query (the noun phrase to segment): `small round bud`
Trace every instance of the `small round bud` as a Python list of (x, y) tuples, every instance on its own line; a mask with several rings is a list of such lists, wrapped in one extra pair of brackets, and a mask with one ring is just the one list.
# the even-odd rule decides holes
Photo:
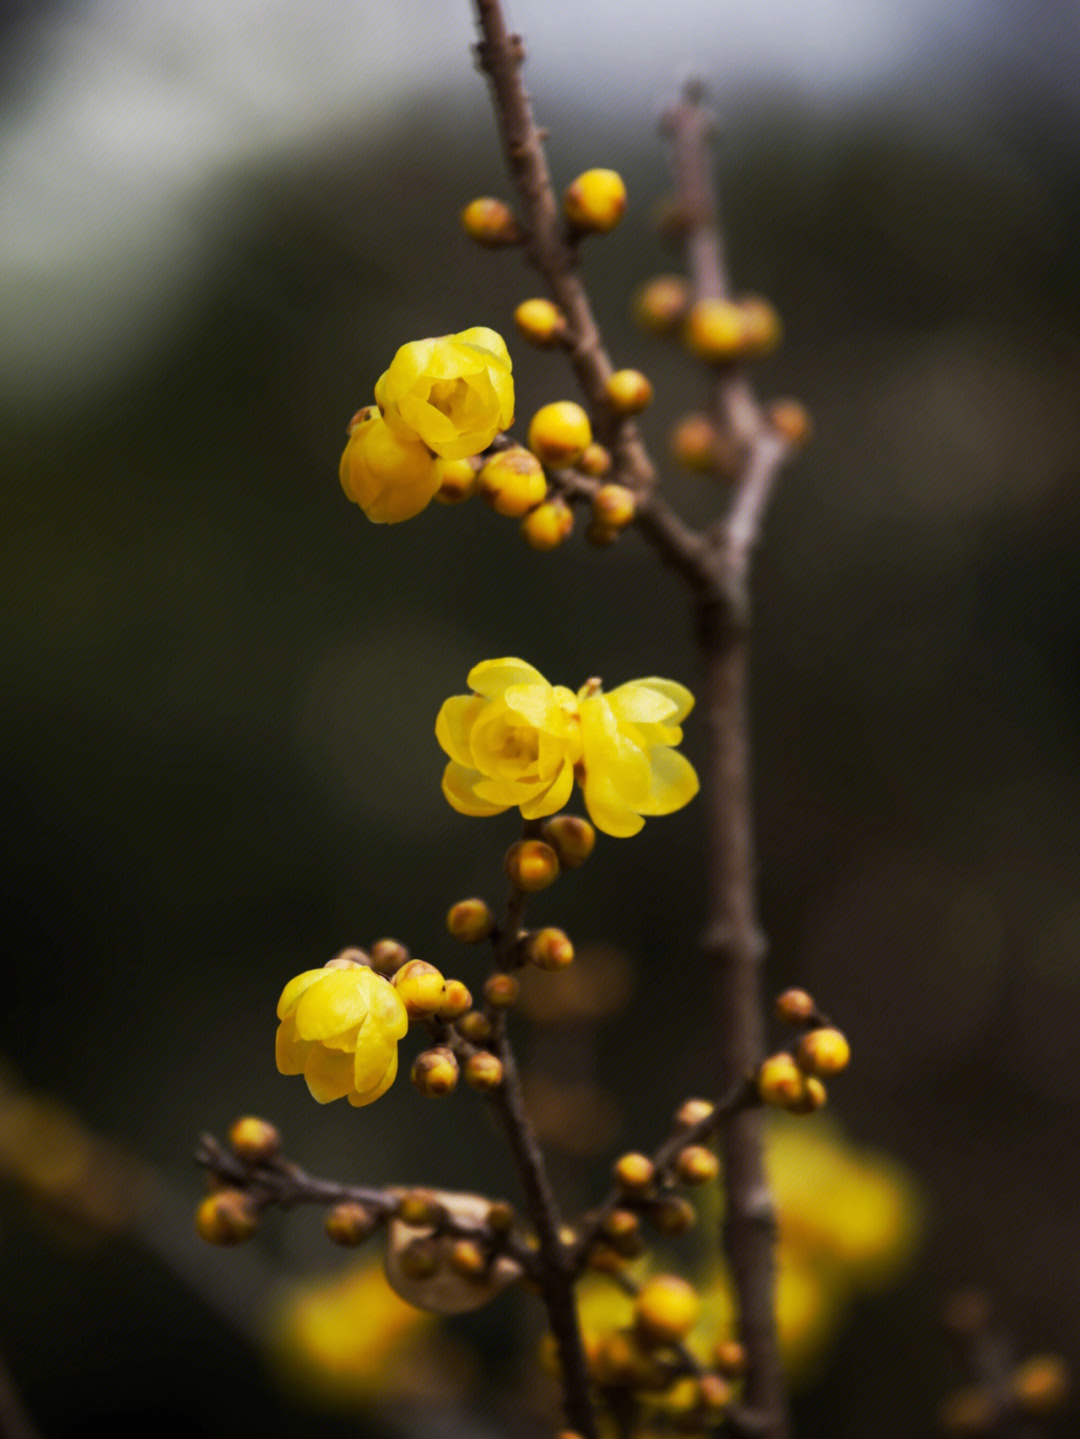
[(511, 974), (498, 972), (490, 976), (485, 982), (483, 992), (488, 1005), (497, 1008), (507, 1008), (513, 1005), (517, 999), (520, 987), (518, 980)]
[(460, 1035), (470, 1043), (480, 1045), (485, 1044), (492, 1036), (492, 1026), (489, 1017), (479, 1010), (472, 1010), (461, 1017), (457, 1022), (456, 1026)]
[(616, 1162), (613, 1171), (615, 1180), (620, 1189), (630, 1194), (640, 1194), (650, 1189), (655, 1178), (655, 1167), (652, 1160), (646, 1155), (636, 1152), (624, 1153)]
[(449, 909), (446, 918), (447, 929), (453, 937), (463, 943), (472, 944), (481, 942), (490, 936), (495, 926), (495, 917), (491, 909), (481, 898), (470, 898), (458, 902)]
[(1019, 1365), (1011, 1375), (1010, 1386), (1016, 1402), (1025, 1412), (1038, 1415), (1049, 1415), (1061, 1407), (1068, 1395), (1069, 1385), (1068, 1369), (1063, 1358), (1055, 1353), (1030, 1357)]
[(636, 510), (636, 501), (633, 492), (624, 486), (612, 483), (601, 485), (593, 499), (591, 512), (594, 525), (616, 531), (623, 529), (633, 521)]
[(250, 1197), (242, 1191), (235, 1189), (222, 1189), (204, 1198), (196, 1210), (195, 1225), (197, 1233), (206, 1242), (225, 1247), (238, 1245), (251, 1238), (258, 1228), (258, 1212)]
[(237, 1156), (249, 1164), (265, 1163), (281, 1152), (282, 1140), (279, 1130), (269, 1121), (253, 1116), (245, 1116), (236, 1120), (229, 1129), (228, 1138), (230, 1145)]
[(806, 1033), (799, 1042), (795, 1052), (796, 1062), (804, 1073), (827, 1079), (846, 1068), (850, 1060), (850, 1047), (846, 1038), (840, 1030), (833, 1028), (817, 1028)]
[(793, 447), (800, 448), (806, 444), (812, 436), (813, 424), (809, 412), (799, 401), (792, 399), (780, 399), (772, 403), (767, 409), (767, 417), (773, 428)]
[(654, 277), (641, 286), (634, 296), (633, 315), (641, 327), (656, 334), (668, 334), (675, 330), (686, 313), (690, 298), (690, 285), (683, 276), (672, 274), (662, 274)]
[(726, 1378), (736, 1378), (744, 1374), (748, 1366), (748, 1356), (746, 1348), (741, 1342), (734, 1340), (718, 1341), (713, 1350), (713, 1360), (718, 1371)]
[(827, 1091), (821, 1080), (815, 1076), (806, 1075), (804, 1079), (803, 1089), (800, 1095), (786, 1106), (791, 1113), (798, 1114), (807, 1114), (815, 1112), (823, 1107), (827, 1101)]
[(534, 414), (528, 429), (528, 448), (545, 464), (556, 468), (575, 465), (592, 439), (591, 426), (587, 412), (574, 401), (557, 401), (543, 407)]
[(644, 1343), (651, 1345), (673, 1343), (684, 1339), (696, 1323), (700, 1310), (700, 1299), (694, 1288), (686, 1281), (674, 1275), (658, 1275), (646, 1281), (637, 1295), (635, 1303), (635, 1323), (638, 1334)]
[(746, 352), (747, 319), (741, 304), (722, 298), (708, 297), (695, 302), (688, 312), (683, 328), (683, 340), (688, 349), (699, 358), (714, 363), (727, 362), (741, 357)]
[(514, 446), (491, 456), (480, 470), (478, 483), (481, 495), (497, 513), (513, 518), (520, 518), (543, 501), (547, 492), (547, 482), (540, 461), (531, 451), (520, 446)]
[(356, 947), (351, 947), (343, 950), (333, 958), (325, 963), (324, 968), (329, 970), (348, 969), (371, 965), (370, 956), (363, 950)]
[(325, 1221), (326, 1233), (333, 1242), (344, 1247), (356, 1247), (366, 1240), (373, 1232), (378, 1224), (375, 1216), (363, 1205), (354, 1201), (342, 1201), (328, 1211)]
[(469, 1086), (481, 1092), (490, 1092), (499, 1088), (503, 1082), (504, 1072), (503, 1065), (497, 1056), (486, 1051), (479, 1051), (466, 1059), (464, 1067), (464, 1077)]
[(629, 1260), (612, 1245), (605, 1242), (597, 1242), (590, 1247), (586, 1256), (586, 1265), (592, 1271), (611, 1275), (620, 1273), (626, 1268)]
[(511, 210), (503, 201), (490, 197), (478, 197), (465, 206), (460, 215), (462, 225), (467, 234), (476, 242), (487, 247), (498, 247), (520, 243), (523, 238), (521, 230)]
[(678, 1179), (684, 1184), (696, 1186), (711, 1182), (719, 1174), (719, 1162), (716, 1156), (706, 1147), (699, 1145), (691, 1145), (680, 1151), (676, 1157), (674, 1167)]
[(572, 532), (574, 520), (572, 509), (560, 495), (543, 502), (521, 520), (521, 534), (530, 547), (539, 552), (547, 552), (558, 548)]
[(668, 437), (669, 448), (673, 458), (682, 466), (697, 473), (710, 474), (720, 473), (725, 467), (723, 446), (719, 433), (711, 420), (703, 413), (693, 412), (682, 417), (673, 428)]
[(815, 1002), (809, 993), (796, 987), (781, 993), (774, 1002), (774, 1007), (777, 1018), (782, 1022), (792, 1027), (800, 1027), (812, 1022), (817, 1011)]
[(473, 1001), (471, 993), (464, 983), (455, 979), (446, 980), (446, 993), (442, 1004), (437, 1012), (438, 1017), (449, 1022), (458, 1019), (472, 1008)]
[(680, 1107), (675, 1116), (675, 1123), (679, 1129), (689, 1129), (712, 1114), (715, 1107), (713, 1103), (703, 1099), (693, 1098), (685, 1101)]
[(410, 1077), (418, 1092), (427, 1097), (442, 1097), (452, 1092), (457, 1085), (459, 1073), (458, 1063), (452, 1051), (446, 1047), (440, 1046), (421, 1052), (413, 1063)]
[(446, 1208), (435, 1196), (418, 1189), (408, 1191), (400, 1197), (396, 1217), (403, 1223), (413, 1228), (438, 1227), (445, 1223), (447, 1216)]
[(544, 823), (542, 830), (544, 839), (556, 852), (561, 868), (571, 869), (579, 866), (592, 854), (596, 841), (596, 831), (588, 821), (573, 815), (558, 815)]
[(608, 379), (605, 386), (605, 391), (608, 402), (615, 414), (623, 416), (637, 414), (646, 409), (653, 399), (654, 392), (652, 384), (643, 373), (635, 369), (629, 368), (614, 372)]
[(474, 1240), (462, 1238), (451, 1243), (447, 1257), (448, 1266), (456, 1273), (468, 1279), (478, 1279), (483, 1277), (487, 1268), (487, 1259), (483, 1250)]
[(423, 960), (410, 960), (395, 973), (392, 981), (405, 1006), (410, 1019), (424, 1018), (437, 1013), (445, 999), (446, 987), (444, 977), (438, 969)]
[(733, 1395), (732, 1386), (719, 1374), (704, 1374), (698, 1380), (698, 1404), (709, 1422), (715, 1422), (731, 1402)]
[(489, 1229), (495, 1234), (507, 1234), (513, 1229), (515, 1217), (513, 1208), (507, 1201), (492, 1201), (487, 1211), (486, 1220)]
[(440, 1266), (440, 1247), (437, 1240), (432, 1237), (423, 1236), (414, 1239), (403, 1248), (398, 1257), (400, 1268), (405, 1277), (412, 1280), (420, 1280), (429, 1278), (437, 1272)]
[(644, 1248), (640, 1217), (632, 1211), (616, 1208), (608, 1215), (603, 1224), (603, 1234), (613, 1249), (622, 1257), (636, 1257)]
[(550, 886), (557, 879), (559, 872), (559, 861), (556, 852), (550, 845), (538, 840), (522, 840), (509, 847), (504, 859), (504, 868), (512, 883), (519, 889), (529, 892), (537, 892)]
[(684, 1235), (697, 1224), (697, 1214), (692, 1204), (681, 1196), (664, 1195), (651, 1205), (647, 1216), (652, 1226), (661, 1234), (672, 1236)]
[(802, 1097), (805, 1084), (805, 1076), (790, 1053), (781, 1052), (766, 1059), (760, 1066), (757, 1076), (757, 1086), (760, 1099), (767, 1104), (787, 1108)]
[(609, 473), (613, 463), (610, 451), (605, 447), (594, 441), (586, 447), (578, 461), (578, 467), (584, 474), (595, 478), (602, 477)]
[(514, 319), (519, 331), (526, 340), (540, 348), (549, 348), (557, 345), (565, 334), (567, 326), (565, 315), (553, 302), (543, 298), (533, 298), (520, 303), (514, 311)]
[(748, 357), (757, 358), (770, 353), (777, 348), (782, 337), (782, 327), (779, 314), (769, 301), (759, 296), (744, 296), (739, 301), (739, 307), (742, 311), (744, 322), (744, 351)]
[(566, 190), (563, 200), (564, 214), (574, 229), (590, 232), (608, 232), (618, 224), (625, 212), (627, 201), (626, 188), (621, 176), (615, 171), (607, 169), (592, 169), (579, 175)]
[(376, 942), (371, 948), (371, 967), (387, 978), (393, 975), (410, 960), (410, 953), (406, 946), (394, 939), (384, 938)]
[(442, 460), (441, 484), (434, 497), (437, 502), (447, 505), (452, 505), (460, 503), (474, 495), (478, 488), (478, 469), (471, 459)]
[(542, 970), (555, 971), (565, 968), (574, 961), (574, 948), (568, 936), (561, 929), (550, 927), (535, 932), (527, 939), (525, 950), (528, 960)]

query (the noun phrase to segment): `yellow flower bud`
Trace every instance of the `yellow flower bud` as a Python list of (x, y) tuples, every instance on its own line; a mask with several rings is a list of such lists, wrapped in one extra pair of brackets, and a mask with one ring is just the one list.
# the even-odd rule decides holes
[(453, 1091), (458, 1081), (459, 1067), (452, 1050), (442, 1045), (425, 1051), (418, 1055), (412, 1067), (410, 1077), (418, 1092), (427, 1097), (442, 1097)]
[(670, 433), (668, 442), (673, 458), (684, 467), (698, 473), (718, 473), (723, 467), (723, 452), (720, 437), (714, 424), (705, 414), (689, 413), (678, 421)]
[(782, 326), (778, 312), (770, 302), (759, 296), (745, 296), (740, 298), (739, 303), (744, 319), (744, 338), (745, 352), (749, 358), (757, 358), (772, 352), (779, 344), (782, 337)]
[(565, 968), (574, 961), (574, 948), (568, 936), (560, 928), (548, 927), (535, 932), (526, 940), (525, 951), (529, 961), (542, 970), (555, 971)]
[(578, 468), (585, 474), (591, 477), (602, 477), (609, 473), (612, 467), (612, 457), (610, 451), (600, 444), (594, 442), (586, 446), (578, 462)]
[(774, 1008), (778, 1019), (789, 1026), (800, 1027), (811, 1021), (816, 1013), (816, 1005), (810, 994), (801, 989), (793, 988), (783, 992), (776, 998)]
[(276, 1156), (281, 1150), (282, 1141), (280, 1131), (270, 1122), (254, 1116), (246, 1116), (236, 1120), (230, 1128), (228, 1136), (230, 1145), (239, 1158), (250, 1164), (262, 1163)]
[(490, 976), (485, 982), (483, 990), (486, 1003), (493, 1008), (508, 1008), (516, 1002), (520, 988), (518, 980), (511, 974), (499, 972)]
[(258, 1228), (258, 1212), (250, 1197), (242, 1191), (234, 1189), (224, 1189), (205, 1197), (196, 1210), (195, 1226), (197, 1233), (206, 1242), (221, 1246), (237, 1245), (251, 1238)]
[(594, 525), (619, 532), (633, 521), (636, 511), (636, 500), (632, 491), (621, 485), (611, 483), (600, 486), (592, 500), (592, 518)]
[(715, 1106), (711, 1101), (694, 1098), (685, 1101), (680, 1107), (675, 1116), (676, 1126), (681, 1129), (689, 1129), (713, 1113)]
[(717, 1157), (708, 1149), (701, 1145), (691, 1145), (680, 1151), (676, 1157), (674, 1166), (676, 1175), (682, 1183), (695, 1186), (705, 1184), (716, 1178), (719, 1172), (719, 1163)]
[(471, 1043), (481, 1045), (487, 1043), (493, 1033), (490, 1019), (482, 1011), (473, 1010), (464, 1015), (457, 1022), (457, 1030), (462, 1037)]
[(451, 1243), (447, 1256), (449, 1267), (456, 1273), (465, 1278), (483, 1278), (487, 1267), (487, 1258), (482, 1248), (475, 1241), (468, 1239), (458, 1239)]
[(842, 1032), (834, 1028), (818, 1028), (806, 1033), (798, 1044), (795, 1054), (796, 1062), (804, 1073), (827, 1079), (846, 1068), (850, 1060), (850, 1046)]
[(766, 1059), (758, 1069), (757, 1086), (760, 1098), (766, 1104), (787, 1108), (801, 1099), (805, 1088), (805, 1076), (790, 1053), (780, 1052)]
[(521, 533), (531, 548), (540, 552), (547, 552), (560, 546), (571, 533), (573, 526), (573, 513), (569, 505), (559, 495), (542, 503), (525, 516), (521, 523)]
[(481, 1050), (465, 1060), (464, 1073), (467, 1084), (479, 1091), (487, 1092), (496, 1089), (502, 1084), (504, 1073), (502, 1062), (493, 1054)]
[(410, 953), (407, 947), (397, 940), (390, 938), (383, 938), (372, 945), (370, 963), (377, 972), (389, 978), (410, 959)]
[(596, 841), (596, 830), (588, 821), (573, 815), (558, 815), (545, 822), (542, 829), (543, 838), (557, 853), (561, 868), (566, 869), (578, 867), (592, 854)]
[(398, 1068), (397, 1042), (407, 1031), (409, 1017), (401, 997), (390, 982), (367, 966), (343, 969), (307, 971), (295, 977), (283, 990), (277, 1009), (279, 1024), (276, 1042), (277, 1069), (284, 1075), (303, 1074), (314, 1099), (323, 1104), (345, 1096), (353, 1107), (372, 1103), (392, 1085)]
[(394, 431), (375, 411), (354, 427), (342, 456), (339, 473), (342, 486), (348, 498), (361, 507), (374, 523), (396, 523), (413, 517), (426, 507), (440, 486), (443, 466), (416, 436)]
[(724, 362), (743, 357), (747, 347), (747, 317), (742, 307), (736, 301), (711, 297), (694, 302), (688, 313), (683, 328), (683, 340), (689, 350), (701, 359), (712, 362)]
[(448, 979), (446, 983), (446, 992), (443, 1002), (438, 1011), (438, 1017), (449, 1022), (458, 1019), (470, 1010), (473, 1002), (471, 993), (464, 983), (456, 979)]
[(446, 505), (455, 505), (473, 496), (478, 490), (478, 468), (472, 459), (443, 460), (441, 483), (434, 497), (437, 502)]
[(806, 1114), (813, 1113), (822, 1108), (827, 1101), (827, 1091), (821, 1080), (815, 1076), (807, 1075), (804, 1079), (802, 1092), (785, 1106), (789, 1112), (796, 1114)]
[(557, 345), (565, 334), (567, 326), (563, 312), (549, 300), (541, 298), (533, 298), (520, 303), (514, 311), (514, 319), (522, 336), (531, 343), (541, 348), (549, 348)]
[(768, 408), (767, 417), (773, 428), (794, 448), (800, 448), (808, 442), (812, 435), (813, 425), (809, 412), (799, 401), (792, 399), (782, 399), (773, 402)]
[(727, 1378), (738, 1378), (745, 1372), (748, 1366), (748, 1355), (745, 1347), (741, 1342), (734, 1340), (717, 1341), (713, 1351), (713, 1361), (721, 1375)]
[(559, 872), (559, 863), (557, 855), (551, 847), (539, 840), (522, 840), (511, 846), (504, 859), (504, 866), (511, 881), (517, 888), (529, 892), (535, 892), (548, 887), (557, 879)]
[(582, 406), (570, 401), (560, 401), (544, 406), (533, 416), (528, 433), (528, 447), (545, 464), (556, 468), (574, 465), (593, 439), (589, 418)]
[(375, 387), (375, 396), (385, 423), (395, 435), (412, 444), (421, 443), (444, 460), (460, 460), (484, 452), (498, 433), (513, 423), (514, 391), (510, 357), (502, 337), (487, 327), (475, 327), (457, 334), (415, 341), (401, 347)]
[(564, 213), (573, 227), (580, 231), (607, 232), (613, 229), (623, 217), (627, 202), (626, 188), (621, 176), (617, 172), (607, 169), (593, 169), (580, 174), (565, 191), (563, 203)]
[(497, 513), (514, 518), (521, 517), (542, 502), (547, 492), (547, 483), (540, 460), (524, 447), (515, 446), (493, 455), (484, 465), (479, 474), (479, 489), (482, 496)]
[(1045, 1354), (1031, 1357), (1020, 1364), (1011, 1375), (1010, 1386), (1016, 1402), (1025, 1412), (1042, 1416), (1051, 1414), (1061, 1407), (1068, 1395), (1069, 1387), (1069, 1373), (1064, 1359), (1058, 1354)]
[(490, 936), (495, 926), (495, 915), (483, 899), (471, 898), (456, 902), (447, 913), (446, 922), (449, 933), (462, 943), (473, 944), (481, 942)]
[(635, 369), (623, 369), (613, 373), (606, 382), (605, 390), (608, 401), (613, 411), (619, 415), (634, 415), (646, 409), (653, 399), (653, 385), (643, 373)]
[(333, 1242), (344, 1247), (356, 1247), (369, 1237), (377, 1226), (376, 1217), (363, 1205), (355, 1201), (342, 1201), (331, 1208), (326, 1217), (325, 1224), (326, 1233)]
[(613, 1172), (616, 1183), (624, 1192), (631, 1194), (645, 1193), (653, 1184), (655, 1177), (655, 1167), (649, 1156), (636, 1152), (626, 1152), (616, 1161)]
[(492, 197), (478, 197), (465, 206), (460, 215), (462, 226), (471, 239), (486, 247), (499, 247), (520, 243), (524, 236), (510, 208), (502, 201)]
[(652, 1204), (648, 1212), (649, 1221), (659, 1233), (670, 1236), (678, 1236), (686, 1233), (696, 1225), (697, 1215), (692, 1204), (681, 1196), (664, 1195)]
[(634, 315), (638, 323), (645, 329), (657, 334), (669, 334), (676, 329), (686, 313), (690, 298), (690, 285), (682, 275), (666, 274), (654, 277), (641, 286), (634, 297)]
[(393, 985), (410, 1019), (424, 1018), (437, 1013), (445, 1001), (446, 993), (445, 979), (439, 970), (426, 962), (414, 959), (405, 964), (394, 976)]
[(688, 1282), (674, 1275), (660, 1275), (647, 1280), (637, 1295), (635, 1303), (635, 1322), (638, 1334), (645, 1343), (652, 1345), (673, 1343), (685, 1338), (696, 1322), (701, 1308), (698, 1294)]

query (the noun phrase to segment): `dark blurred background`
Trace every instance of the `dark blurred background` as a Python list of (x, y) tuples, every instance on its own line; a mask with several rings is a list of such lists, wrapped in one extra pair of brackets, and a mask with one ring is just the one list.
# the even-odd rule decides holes
[[(472, 983), (481, 961), (451, 952), (441, 917), (458, 896), (499, 892), (498, 866), (513, 820), (467, 821), (444, 804), (433, 716), (478, 659), (518, 653), (562, 684), (662, 673), (695, 685), (684, 595), (639, 541), (537, 555), (479, 502), (377, 530), (343, 499), (335, 475), (346, 421), (404, 340), (485, 323), (512, 339), (520, 417), (573, 391), (566, 367), (513, 341), (512, 307), (537, 289), (518, 256), (470, 248), (456, 214), (473, 194), (507, 192), (464, 3), (344, 3), (9, 5), (2, 10), (2, 283), (4, 866), (11, 903), (0, 1050), (19, 1077), (152, 1166), (169, 1190), (156, 1240), (76, 1248), (12, 1188), (0, 1201), (0, 1348), (44, 1434), (68, 1435), (134, 1415), (163, 1432), (301, 1434), (312, 1421), (299, 1400), (285, 1399), (233, 1321), (267, 1274), (331, 1264), (314, 1215), (274, 1216), (256, 1257), (195, 1250), (186, 1218), (202, 1190), (189, 1154), (197, 1134), (251, 1110), (275, 1118), (296, 1161), (345, 1178), (513, 1190), (478, 1105), (462, 1094), (437, 1110), (400, 1089), (369, 1111), (320, 1108), (272, 1068), (273, 1003), (290, 975), (387, 933)], [(643, 428), (657, 454), (673, 419), (702, 399), (693, 363), (631, 327), (632, 287), (675, 263), (648, 226), (667, 179), (654, 116), (692, 62), (712, 84), (725, 135), (719, 165), (736, 283), (779, 305), (788, 341), (756, 376), (762, 395), (798, 395), (815, 417), (815, 440), (780, 488), (755, 574), (754, 743), (769, 990), (803, 983), (852, 1035), (856, 1062), (829, 1101), (850, 1139), (888, 1152), (917, 1176), (929, 1216), (923, 1248), (899, 1287), (860, 1303), (799, 1403), (802, 1436), (921, 1435), (955, 1376), (937, 1316), (957, 1284), (990, 1289), (1021, 1353), (1056, 1349), (1080, 1364), (1076, 1038), (1080, 1024), (1080, 485), (1078, 15), (1071, 4), (861, 5), (668, 6), (518, 2), (511, 18), (533, 40), (528, 77), (560, 185), (591, 164), (619, 168), (632, 196), (625, 224), (588, 248), (586, 272), (614, 359), (649, 372), (659, 394)], [(618, 944), (636, 976), (628, 1007), (600, 1031), (593, 1057), (616, 1114), (593, 1159), (564, 1165), (577, 1199), (595, 1197), (616, 1148), (655, 1142), (675, 1099), (708, 1085), (707, 1036), (697, 1028), (700, 815), (692, 808), (598, 854), (535, 907), (576, 939)], [(671, 498), (695, 520), (716, 510), (716, 489), (670, 468)], [(505, 1366), (499, 1314), (467, 1331), (496, 1374)], [(358, 1432), (355, 1421), (318, 1419), (327, 1433)], [(702, 754), (693, 716), (685, 750)]]

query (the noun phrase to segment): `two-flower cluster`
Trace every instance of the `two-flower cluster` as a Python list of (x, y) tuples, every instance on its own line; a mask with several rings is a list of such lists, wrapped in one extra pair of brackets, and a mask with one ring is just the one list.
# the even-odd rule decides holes
[(357, 412), (340, 465), (340, 480), (346, 495), (377, 523), (392, 523), (409, 519), (424, 509), (441, 486), (444, 461), (464, 460), (479, 454), (514, 421), (514, 392), (510, 357), (502, 337), (489, 328), (475, 327), (454, 335), (415, 341), (401, 347), (375, 387), (376, 405)]

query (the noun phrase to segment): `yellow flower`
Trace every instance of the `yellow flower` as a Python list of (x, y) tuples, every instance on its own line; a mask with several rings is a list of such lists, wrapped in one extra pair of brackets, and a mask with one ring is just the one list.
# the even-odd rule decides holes
[(670, 681), (652, 678), (631, 681), (606, 695), (591, 681), (576, 695), (563, 686), (552, 686), (537, 670), (519, 659), (509, 658), (480, 663), (467, 677), (474, 694), (450, 697), (442, 706), (436, 724), (436, 738), (450, 758), (443, 777), (443, 791), (450, 804), (464, 815), (487, 816), (518, 806), (526, 820), (552, 815), (566, 804), (577, 774), (591, 819), (605, 833), (620, 836), (635, 834), (643, 826), (643, 816), (669, 813), (687, 803), (699, 789), (692, 765), (672, 749), (683, 737), (678, 724), (695, 703), (688, 690)]
[(375, 387), (375, 399), (389, 428), (406, 440), (418, 440), (444, 460), (466, 459), (484, 451), (498, 433), (513, 423), (514, 391), (510, 359), (504, 340), (492, 329), (478, 326), (454, 335), (415, 341), (401, 347)]
[(411, 518), (425, 508), (438, 490), (442, 480), (442, 465), (416, 437), (393, 430), (373, 408), (352, 429), (340, 463), (340, 480), (347, 497), (362, 508), (369, 519), (377, 523), (394, 523)]
[(392, 984), (368, 967), (358, 965), (346, 968), (308, 970), (288, 982), (276, 1007), (280, 1022), (276, 1042), (277, 1070), (288, 1075), (303, 1073), (313, 1097), (322, 1104), (344, 1097), (357, 1107), (373, 1102), (392, 1085), (398, 1068), (397, 1041), (408, 1031), (408, 1017), (404, 1005)]

